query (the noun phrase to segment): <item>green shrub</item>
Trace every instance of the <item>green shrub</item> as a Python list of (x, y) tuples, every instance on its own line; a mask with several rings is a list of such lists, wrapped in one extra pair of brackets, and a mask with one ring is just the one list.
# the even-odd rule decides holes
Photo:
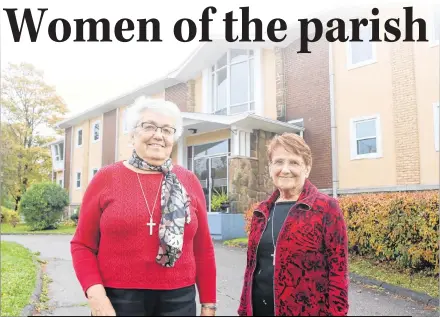
[(211, 210), (216, 212), (219, 211), (220, 211), (222, 203), (226, 203), (228, 200), (228, 195), (222, 191), (223, 192), (218, 192), (218, 191), (214, 189), (215, 193), (216, 194), (212, 195), (211, 202)]
[[(439, 196), (437, 191), (419, 192), (376, 193), (340, 196), (338, 200), (346, 221), (350, 252), (354, 252), (362, 256), (372, 257), (379, 261), (389, 261), (394, 263), (402, 269), (410, 269), (414, 271), (431, 270), (438, 274), (439, 270)], [(248, 235), (253, 212), (257, 204), (251, 206), (244, 215), (245, 221), (245, 230)]]
[(20, 222), (20, 217), (17, 211), (6, 208), (2, 206), (1, 209), (1, 223), (5, 223), (10, 224), (14, 227)]
[(33, 230), (38, 230), (53, 229), (57, 228), (59, 222), (63, 214), (64, 208), (69, 205), (69, 200), (67, 192), (57, 184), (53, 183), (39, 183), (31, 186), (22, 197), (19, 208), (21, 214), (23, 214), (27, 225)]
[(367, 255), (372, 256), (381, 261), (393, 261), (401, 267), (415, 270), (434, 269), (438, 272), (439, 266), (438, 249), (439, 236), (438, 232), (439, 214), (439, 192), (431, 191), (426, 192), (407, 192), (368, 194), (344, 196), (339, 198), (340, 205), (346, 219), (350, 249), (361, 255)]

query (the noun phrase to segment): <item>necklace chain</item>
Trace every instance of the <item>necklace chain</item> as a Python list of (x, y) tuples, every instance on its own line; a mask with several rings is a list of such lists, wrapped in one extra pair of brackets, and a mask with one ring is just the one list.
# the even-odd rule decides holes
[(160, 180), (159, 186), (157, 192), (153, 207), (153, 211), (150, 210), (142, 185), (140, 181), (140, 178), (138, 173), (136, 173), (137, 175), (138, 181), (142, 192), (147, 209), (150, 215), (150, 223), (151, 223), (153, 216), (153, 214), (157, 200), (158, 195), (162, 186), (162, 177)]

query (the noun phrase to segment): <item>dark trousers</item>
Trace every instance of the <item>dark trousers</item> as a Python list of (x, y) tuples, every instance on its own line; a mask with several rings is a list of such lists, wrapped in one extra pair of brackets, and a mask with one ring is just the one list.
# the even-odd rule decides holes
[(195, 285), (173, 290), (150, 290), (128, 289), (122, 289), (106, 288), (107, 295), (115, 310), (117, 316), (196, 316), (196, 303), (195, 299), (196, 293)]

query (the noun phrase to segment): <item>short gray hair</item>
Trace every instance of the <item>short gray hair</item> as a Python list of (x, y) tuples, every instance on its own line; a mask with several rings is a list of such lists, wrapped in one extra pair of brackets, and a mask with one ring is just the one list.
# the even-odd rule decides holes
[(182, 134), (183, 130), (183, 121), (180, 110), (176, 104), (172, 102), (161, 99), (156, 99), (146, 98), (145, 96), (141, 96), (135, 100), (135, 102), (126, 109), (127, 113), (126, 118), (126, 123), (129, 131), (133, 132), (138, 124), (143, 112), (146, 110), (150, 110), (169, 116), (173, 117), (175, 120), (175, 124), (176, 132), (174, 136), (174, 140), (178, 140)]

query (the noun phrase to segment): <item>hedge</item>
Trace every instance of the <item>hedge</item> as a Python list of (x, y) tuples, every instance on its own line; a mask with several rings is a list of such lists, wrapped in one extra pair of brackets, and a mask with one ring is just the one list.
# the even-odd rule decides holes
[(401, 267), (417, 270), (432, 268), (437, 272), (439, 268), (438, 262), (439, 236), (438, 232), (439, 214), (439, 196), (437, 191), (428, 191), (424, 192), (402, 192), (354, 195), (339, 197), (339, 203), (346, 219), (349, 241), (349, 246), (351, 250), (361, 255), (370, 255), (380, 260), (393, 261)]
[[(419, 192), (376, 193), (340, 196), (338, 200), (345, 217), (350, 251), (365, 256), (369, 256), (381, 261), (389, 261), (393, 262), (402, 268), (407, 268), (417, 271), (427, 269), (434, 269), (437, 274), (439, 270), (439, 258), (438, 254), (439, 248), (439, 193), (435, 191)], [(249, 226), (253, 211), (257, 204), (253, 204), (245, 213), (245, 232), (249, 233)]]

